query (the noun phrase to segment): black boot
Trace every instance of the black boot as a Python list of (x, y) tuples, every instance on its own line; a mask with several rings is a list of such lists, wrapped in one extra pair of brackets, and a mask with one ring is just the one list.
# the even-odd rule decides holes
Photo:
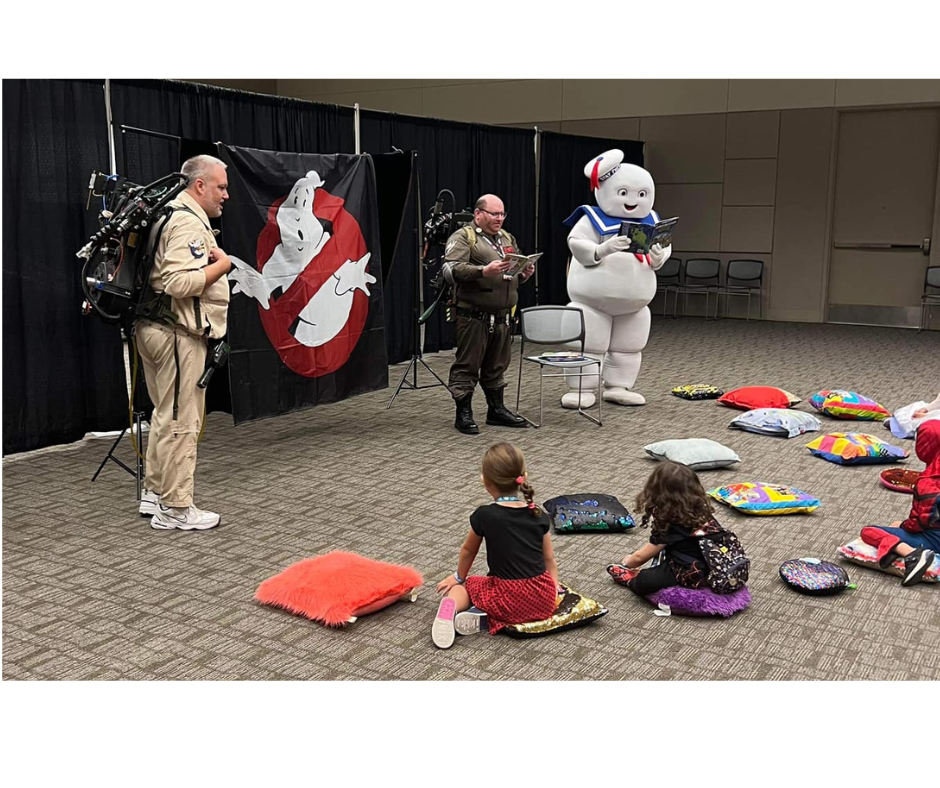
[(503, 401), (503, 396), (504, 388), (498, 389), (484, 389), (488, 407), (486, 423), (489, 425), (512, 427), (528, 427), (528, 422), (520, 416), (513, 413), (506, 408)]
[(478, 426), (474, 421), (471, 405), (472, 396), (472, 392), (458, 399), (455, 399), (456, 409), (456, 413), (455, 426), (457, 430), (465, 434), (479, 434), (480, 431)]

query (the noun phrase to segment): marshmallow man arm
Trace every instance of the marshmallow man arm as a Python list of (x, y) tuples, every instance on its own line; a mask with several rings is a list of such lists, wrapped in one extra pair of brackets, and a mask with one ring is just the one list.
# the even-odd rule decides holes
[(574, 258), (583, 266), (590, 267), (598, 265), (599, 260), (595, 259), (595, 252), (598, 246), (598, 240), (603, 238), (594, 230), (588, 217), (582, 216), (568, 235), (568, 246)]
[(654, 270), (660, 269), (671, 256), (672, 249), (671, 245), (663, 247), (658, 244), (654, 244), (650, 249), (649, 255), (651, 268)]

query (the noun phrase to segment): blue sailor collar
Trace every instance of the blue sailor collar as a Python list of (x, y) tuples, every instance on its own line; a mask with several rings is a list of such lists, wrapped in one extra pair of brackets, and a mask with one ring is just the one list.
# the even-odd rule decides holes
[(612, 217), (603, 212), (599, 207), (590, 205), (581, 205), (563, 222), (567, 226), (573, 226), (583, 215), (587, 216), (596, 231), (602, 235), (618, 234), (622, 221), (630, 221), (636, 223), (653, 225), (659, 221), (659, 215), (654, 211), (639, 221), (635, 218), (626, 219), (618, 217)]

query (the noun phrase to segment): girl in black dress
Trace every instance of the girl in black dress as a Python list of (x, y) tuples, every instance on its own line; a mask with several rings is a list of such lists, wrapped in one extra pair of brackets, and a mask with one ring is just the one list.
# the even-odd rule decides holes
[[(700, 538), (719, 534), (723, 530), (713, 515), (710, 502), (695, 472), (686, 466), (671, 462), (662, 462), (653, 471), (636, 500), (636, 508), (641, 516), (641, 525), (645, 527), (652, 521), (649, 543), (624, 558), (623, 563), (608, 566), (607, 571), (618, 582), (644, 597), (664, 588), (675, 586), (695, 589), (707, 587), (708, 567), (701, 551)], [(664, 555), (657, 566), (636, 571), (660, 552)]]
[[(470, 530), (460, 550), (456, 572), (438, 583), (437, 592), (444, 595), (432, 626), (432, 641), (440, 648), (448, 648), (454, 643), (455, 633), (470, 634), (486, 629), (492, 634), (509, 625), (543, 620), (553, 615), (557, 605), (558, 571), (550, 536), (550, 519), (534, 502), (534, 490), (528, 480), (523, 452), (511, 444), (503, 443), (491, 446), (483, 458), (481, 479), (486, 490), (495, 502), (477, 508), (470, 516)], [(485, 540), (489, 574), (468, 576), (480, 548)]]

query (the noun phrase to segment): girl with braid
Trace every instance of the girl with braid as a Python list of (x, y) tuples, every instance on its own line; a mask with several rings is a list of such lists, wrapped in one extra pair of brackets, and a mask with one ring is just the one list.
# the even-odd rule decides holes
[[(557, 605), (558, 569), (551, 541), (549, 517), (534, 503), (534, 489), (528, 481), (523, 453), (509, 442), (490, 446), (482, 461), (482, 483), (494, 502), (477, 508), (470, 516), (470, 529), (460, 551), (456, 572), (438, 583), (437, 592), (444, 595), (432, 626), (432, 641), (440, 648), (449, 648), (455, 640), (455, 634), (473, 634), (486, 629), (493, 635), (506, 626), (542, 620), (553, 615)], [(483, 541), (486, 545), (488, 572), (486, 576), (468, 575)]]

